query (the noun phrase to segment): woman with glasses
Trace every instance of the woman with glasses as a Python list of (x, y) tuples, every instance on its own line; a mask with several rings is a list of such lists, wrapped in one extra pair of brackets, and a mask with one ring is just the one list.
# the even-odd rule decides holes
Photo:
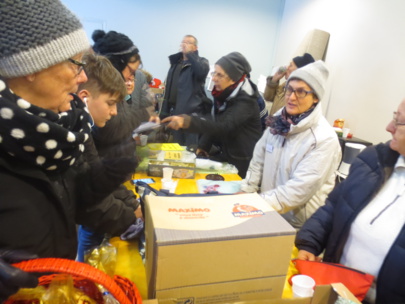
[(328, 193), (333, 189), (335, 182), (335, 173), (341, 158), (341, 148), (336, 134), (323, 115), (320, 102), (323, 96), (329, 72), (325, 65), (321, 60), (291, 72), (285, 87), (285, 107), (275, 115), (268, 118), (267, 124), (268, 128), (256, 145), (253, 156), (241, 188), (245, 192), (257, 192), (295, 228), (300, 228), (305, 221), (323, 204)]
[(349, 176), (333, 190), (329, 195), (325, 205), (319, 209), (304, 225), (297, 235), (295, 243), (299, 250), (297, 258), (305, 260), (320, 260), (319, 255), (323, 252), (323, 261), (328, 262), (339, 263), (374, 276), (374, 282), (369, 290), (363, 303), (405, 303), (405, 291), (402, 280), (405, 272), (404, 254), (405, 250), (405, 149), (405, 100), (403, 100), (394, 114), (394, 118), (388, 123), (386, 130), (392, 135), (392, 139), (387, 143), (368, 147), (359, 154), (350, 167)]
[[(191, 115), (172, 116), (162, 120), (163, 123), (170, 122), (167, 127), (177, 130), (181, 128), (187, 132), (202, 133), (198, 143), (197, 155), (202, 155), (218, 161), (227, 162), (234, 165), (238, 169), (238, 173), (242, 178), (245, 176), (256, 142), (260, 138), (262, 131), (257, 100), (259, 95), (257, 88), (248, 78), (251, 68), (249, 63), (243, 55), (237, 52), (233, 52), (217, 60), (215, 66), (215, 70), (212, 75), (212, 80), (215, 86), (212, 92), (214, 100), (214, 119), (202, 119), (202, 117)], [(213, 145), (219, 147), (220, 152), (215, 155), (211, 155), (210, 151)]]
[(35, 1), (2, 1), (0, 8), (0, 38), (1, 42), (0, 53), (0, 297), (1, 303), (21, 287), (34, 287), (37, 283), (36, 277), (11, 266), (10, 262), (37, 257), (54, 257), (75, 259), (77, 244), (76, 224), (91, 224), (92, 218), (86, 216), (87, 209), (96, 205), (123, 181), (128, 174), (134, 170), (135, 160), (131, 158), (120, 158), (95, 162), (91, 165), (84, 161), (83, 153), (90, 134), (90, 118), (82, 101), (75, 94), (79, 85), (87, 81), (82, 56), (90, 47), (86, 34), (77, 18), (59, 0), (39, 0)]

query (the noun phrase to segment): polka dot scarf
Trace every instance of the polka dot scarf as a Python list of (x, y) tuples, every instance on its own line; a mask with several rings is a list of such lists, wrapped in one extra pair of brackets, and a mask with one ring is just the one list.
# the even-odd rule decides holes
[(16, 95), (9, 89), (4, 81), (0, 78), (0, 149), (12, 156), (50, 171), (62, 171), (75, 164), (78, 158), (84, 152), (84, 142), (88, 139), (90, 132), (90, 118), (83, 102), (76, 95), (72, 105), (72, 109), (68, 111), (59, 114), (33, 105)]

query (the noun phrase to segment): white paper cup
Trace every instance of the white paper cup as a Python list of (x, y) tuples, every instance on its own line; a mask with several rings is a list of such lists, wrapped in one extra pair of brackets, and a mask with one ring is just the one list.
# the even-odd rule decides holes
[(347, 138), (348, 134), (350, 133), (350, 129), (348, 128), (343, 128), (342, 131), (342, 136), (343, 138)]
[(166, 180), (171, 180), (172, 178), (173, 172), (173, 168), (168, 167), (164, 167), (163, 170), (163, 179)]
[(141, 146), (146, 146), (148, 139), (148, 135), (140, 135), (140, 142)]
[(175, 192), (177, 185), (178, 181), (177, 181), (170, 179), (171, 180), (162, 179), (161, 181), (162, 185), (162, 189), (167, 190), (171, 193), (175, 193)]
[(314, 279), (306, 275), (295, 275), (292, 279), (292, 289), (294, 297), (312, 297), (313, 295), (315, 283)]

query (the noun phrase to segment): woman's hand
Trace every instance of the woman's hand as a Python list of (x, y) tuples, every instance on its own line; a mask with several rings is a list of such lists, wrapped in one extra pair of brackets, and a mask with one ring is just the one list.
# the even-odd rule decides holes
[(141, 218), (143, 222), (144, 220), (144, 219), (141, 206), (139, 205), (137, 209), (134, 211), (136, 218)]
[(301, 260), (316, 261), (320, 262), (321, 260), (321, 258), (316, 256), (313, 254), (307, 251), (303, 250), (299, 250), (297, 255), (297, 259)]
[(272, 79), (273, 82), (277, 82), (285, 76), (286, 72), (286, 70), (279, 69), (273, 76)]
[(202, 157), (209, 158), (209, 154), (204, 150), (199, 148), (197, 148), (196, 153), (197, 157)]
[(160, 119), (158, 115), (151, 115), (149, 119), (149, 122), (153, 122), (159, 124), (160, 124)]
[(167, 126), (169, 128), (176, 130), (183, 128), (184, 124), (184, 117), (180, 116), (171, 116), (162, 120), (161, 123), (168, 123)]

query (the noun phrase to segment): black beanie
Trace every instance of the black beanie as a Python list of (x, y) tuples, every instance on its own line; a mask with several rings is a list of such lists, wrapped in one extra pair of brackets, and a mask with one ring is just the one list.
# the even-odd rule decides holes
[(222, 67), (222, 68), (232, 80), (236, 82), (241, 79), (241, 77), (245, 74), (249, 74), (251, 71), (251, 67), (249, 63), (243, 55), (238, 52), (232, 52), (227, 55), (220, 58), (216, 63), (218, 65)]
[(92, 35), (92, 38), (94, 42), (93, 49), (97, 54), (103, 55), (110, 59), (111, 62), (118, 71), (122, 72), (128, 63), (129, 59), (133, 56), (139, 53), (138, 49), (133, 43), (126, 35), (119, 33), (115, 31), (110, 31), (106, 33), (102, 30), (95, 30)]
[(300, 68), (307, 65), (307, 64), (315, 62), (314, 58), (309, 53), (305, 53), (303, 56), (299, 56), (295, 57), (292, 59), (293, 61), (297, 67), (298, 68)]

